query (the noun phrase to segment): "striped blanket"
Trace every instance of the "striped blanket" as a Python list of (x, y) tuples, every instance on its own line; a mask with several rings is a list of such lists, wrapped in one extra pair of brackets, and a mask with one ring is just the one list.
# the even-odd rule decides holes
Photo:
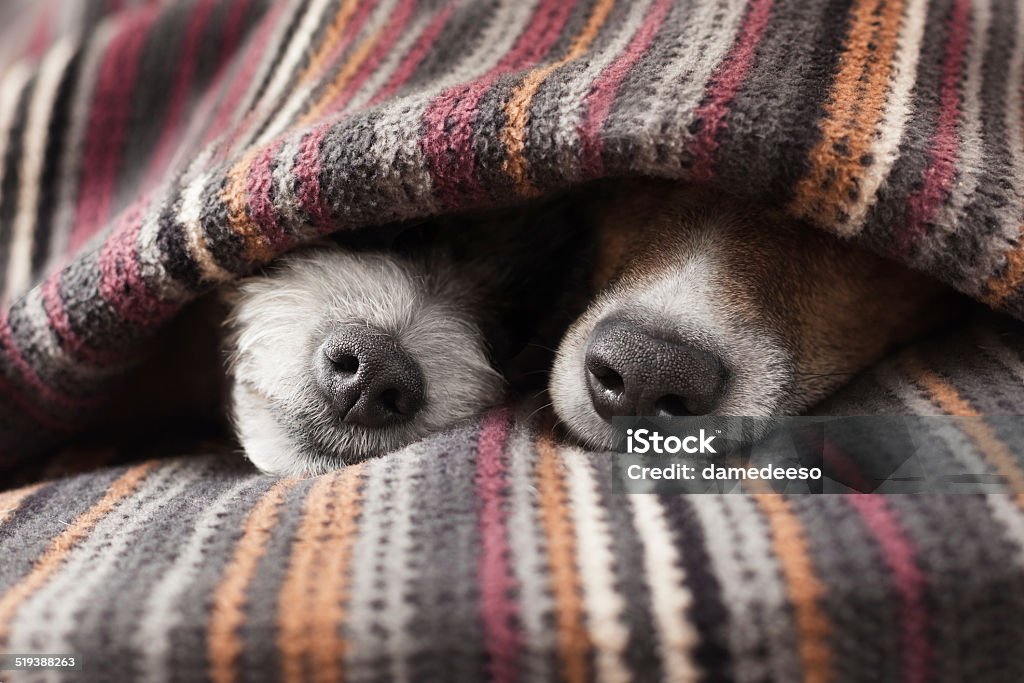
[[(1024, 681), (1024, 497), (1024, 464), (985, 415), (1024, 413), (1024, 343), (1019, 322), (995, 315), (887, 361), (818, 410), (824, 413), (980, 415), (980, 421), (939, 429), (929, 447), (953, 467), (1000, 476), (1018, 495), (889, 497), (627, 496), (609, 491), (605, 458), (549, 442), (508, 408), (375, 461), (310, 481), (272, 480), (256, 475), (224, 444), (175, 451), (180, 457), (120, 466), (114, 460), (143, 453), (81, 448), (77, 439), (163, 327), (195, 298), (326, 232), (514, 202), (603, 177), (651, 175), (710, 185), (784, 211), (917, 267), (1009, 316), (1024, 317), (1024, 8), (1011, 0), (66, 0), (10, 0), (0, 6), (0, 471), (36, 467), (47, 482), (0, 493), (0, 652), (79, 653), (85, 668), (46, 680), (463, 680)], [(97, 464), (100, 470), (54, 480), (52, 476)], [(34, 672), (12, 672), (2, 680), (40, 680)]]
[[(611, 491), (607, 457), (557, 446), (502, 410), (398, 452), (312, 480), (274, 479), (258, 475), (236, 456), (211, 447), (187, 452), (201, 457), (152, 460), (0, 493), (0, 652), (76, 653), (84, 668), (47, 681), (474, 681), (951, 681), (1024, 681), (1024, 497), (1003, 494), (902, 496), (624, 495)], [(985, 383), (1009, 371), (1024, 377), (1024, 334), (1018, 326), (995, 323), (976, 326), (908, 353), (834, 399), (828, 411), (854, 411), (873, 395), (879, 409), (917, 409), (921, 403), (992, 401)], [(1008, 461), (992, 441), (976, 455), (956, 432), (942, 433), (931, 457), (968, 470), (1024, 479), (1024, 461)], [(44, 680), (14, 671), (8, 681)], [(959, 352), (972, 360), (937, 364)]]

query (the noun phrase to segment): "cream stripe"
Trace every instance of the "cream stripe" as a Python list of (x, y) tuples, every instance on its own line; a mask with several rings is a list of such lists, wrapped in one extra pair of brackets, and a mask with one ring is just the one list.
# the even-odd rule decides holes
[[(267, 77), (269, 72), (273, 69), (276, 78), (281, 78), (280, 65), (276, 59), (281, 42), (287, 39), (287, 29), (294, 23), (295, 17), (307, 3), (303, 0), (292, 0), (291, 7), (283, 11), (266, 43), (263, 56), (253, 75), (250, 87), (235, 108), (235, 112), (225, 128), (233, 142), (231, 157), (250, 145), (245, 129), (253, 129), (262, 119), (258, 118), (256, 108), (263, 102), (267, 101), (267, 90), (263, 93), (260, 100), (256, 101), (259, 86)], [(292, 54), (293, 50), (287, 50), (286, 55)], [(237, 132), (238, 136), (231, 135), (232, 131)], [(268, 9), (268, 14), (273, 10)], [(265, 16), (262, 21), (267, 21)]]
[(696, 495), (692, 499), (694, 509), (707, 534), (707, 548), (715, 574), (721, 584), (723, 605), (728, 609), (730, 623), (744, 627), (728, 629), (729, 648), (733, 655), (733, 670), (737, 682), (771, 680), (802, 680), (802, 665), (799, 658), (794, 623), (785, 585), (766, 521), (752, 498), (746, 494)]
[(74, 87), (69, 117), (70, 121), (57, 180), (58, 188), (55, 206), (59, 208), (53, 222), (48, 260), (44, 273), (56, 270), (68, 256), (66, 252), (75, 217), (84, 146), (92, 109), (92, 101), (100, 69), (109, 44), (114, 35), (115, 22), (103, 22), (88, 37), (81, 60), (81, 69)]
[(261, 121), (268, 117), (274, 117), (266, 130), (255, 142), (255, 146), (261, 146), (280, 132), (290, 121), (295, 110), (303, 104), (310, 90), (316, 83), (308, 84), (295, 91), (290, 92), (287, 99), (280, 108), (274, 106), (286, 86), (293, 86), (297, 76), (295, 73), (302, 58), (311, 48), (311, 44), (318, 27), (325, 23), (324, 17), (331, 4), (330, 0), (314, 0), (309, 10), (303, 18), (294, 37), (290, 41), (288, 50), (283, 57), (280, 65), (275, 67), (275, 76), (262, 97), (259, 107), (269, 107)]
[[(13, 129), (14, 121), (23, 92), (31, 76), (31, 72), (24, 63), (20, 61), (0, 83), (0, 127), (0, 180), (7, 174), (7, 148), (12, 137), (20, 132)], [(5, 293), (0, 289), (0, 301)], [(0, 194), (0, 204), (5, 198)], [(0, 182), (0, 193), (2, 193), (3, 188)]]
[(650, 591), (653, 614), (658, 634), (659, 646), (666, 681), (695, 681), (699, 679), (699, 672), (692, 658), (693, 651), (700, 638), (693, 625), (687, 618), (687, 612), (692, 603), (692, 594), (685, 582), (685, 576), (659, 499), (652, 494), (627, 495), (633, 511), (634, 526), (644, 549), (644, 572)]
[[(547, 571), (547, 558), (541, 545), (544, 534), (539, 517), (539, 503), (534, 475), (537, 457), (533, 434), (529, 429), (517, 428), (508, 451), (511, 455), (511, 507), (507, 524), (513, 568), (520, 587), (519, 605), (526, 649), (531, 652), (545, 652), (557, 638), (551, 623), (554, 611), (550, 577)], [(544, 657), (529, 657), (523, 663), (525, 680), (550, 680), (554, 678), (550, 661)]]
[(194, 179), (187, 185), (182, 193), (178, 217), (178, 221), (183, 227), (188, 249), (193, 258), (199, 267), (203, 278), (218, 282), (224, 282), (232, 279), (233, 275), (218, 264), (208, 248), (200, 220), (203, 206), (203, 195), (211, 176), (207, 174), (202, 174)]
[(19, 181), (21, 191), (18, 202), (18, 211), (14, 220), (9, 262), (7, 268), (6, 295), (13, 298), (21, 294), (30, 285), (31, 271), (31, 255), (36, 218), (51, 114), (61, 81), (74, 54), (74, 45), (68, 40), (62, 40), (47, 53), (38, 73), (36, 86), (29, 109), (23, 143), (22, 163)]
[(903, 22), (903, 29), (893, 67), (894, 81), (891, 86), (878, 130), (878, 137), (870, 152), (875, 161), (861, 179), (861, 191), (857, 200), (850, 206), (848, 223), (844, 226), (836, 225), (836, 230), (844, 234), (855, 234), (861, 230), (869, 210), (876, 200), (879, 187), (888, 175), (898, 156), (899, 145), (910, 109), (928, 8), (927, 0), (907, 0)]
[(526, 0), (522, 2), (501, 2), (498, 11), (491, 15), (487, 24), (467, 42), (473, 45), (471, 51), (443, 76), (433, 81), (429, 90), (412, 92), (406, 96), (393, 99), (374, 122), (374, 128), (397, 146), (393, 148), (374, 150), (374, 154), (387, 153), (387, 167), (404, 168), (401, 188), (401, 192), (407, 192), (406, 188), (413, 188), (414, 193), (401, 197), (409, 214), (434, 212), (439, 210), (431, 190), (432, 179), (421, 150), (419, 130), (424, 112), (435, 97), (446, 88), (471, 81), (492, 69), (511, 48), (531, 17), (539, 0)]
[[(380, 550), (386, 544), (385, 535), (389, 535), (389, 526), (396, 512), (390, 494), (390, 479), (387, 475), (390, 460), (379, 458), (366, 464), (366, 484), (364, 489), (360, 528), (352, 549), (350, 591), (351, 599), (347, 610), (349, 618), (344, 627), (345, 641), (345, 670), (351, 672), (347, 679), (360, 680), (358, 672), (362, 670), (357, 654), (375, 651), (380, 645), (381, 641), (376, 623), (383, 611), (376, 606), (376, 601), (381, 599), (382, 591), (377, 584), (381, 578), (378, 572), (382, 563), (379, 558)], [(383, 678), (390, 679), (392, 674), (390, 670)]]
[(880, 385), (895, 395), (900, 402), (907, 406), (909, 414), (920, 416), (937, 416), (932, 432), (945, 442), (956, 461), (962, 465), (966, 473), (995, 473), (994, 469), (982, 458), (977, 453), (975, 443), (950, 420), (942, 419), (945, 415), (939, 407), (924, 397), (920, 389), (900, 372), (896, 362), (888, 361), (878, 366), (873, 373)]
[(202, 515), (195, 523), (195, 529), (183, 546), (180, 553), (153, 588), (142, 612), (142, 618), (134, 637), (134, 646), (141, 654), (140, 665), (144, 680), (157, 683), (169, 680), (174, 667), (171, 659), (171, 633), (182, 624), (182, 614), (176, 610), (176, 604), (185, 590), (196, 581), (205, 563), (208, 543), (219, 533), (223, 531), (223, 516), (238, 506), (237, 498), (245, 489), (256, 488), (262, 484), (262, 478), (249, 478), (236, 484), (208, 503)]
[(622, 595), (617, 592), (614, 571), (615, 558), (612, 553), (607, 514), (599, 499), (593, 469), (586, 454), (576, 449), (563, 449), (564, 461), (567, 467), (567, 487), (573, 523), (576, 529), (578, 564), (589, 635), (596, 651), (595, 662), (597, 680), (611, 682), (632, 680), (623, 658), (629, 639), (628, 630), (623, 622), (626, 605)]
[(69, 556), (47, 585), (42, 588), (23, 605), (12, 625), (10, 649), (16, 652), (69, 652), (73, 650), (71, 639), (90, 600), (99, 593), (106, 578), (118, 568), (125, 552), (147, 528), (152, 519), (171, 501), (186, 492), (189, 486), (206, 474), (206, 468), (189, 467), (186, 461), (178, 460), (157, 470), (139, 489), (96, 525), (88, 537)]

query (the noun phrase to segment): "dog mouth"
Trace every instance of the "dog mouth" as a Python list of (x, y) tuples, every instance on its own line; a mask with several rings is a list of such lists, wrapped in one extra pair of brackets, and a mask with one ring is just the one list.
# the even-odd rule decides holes
[(794, 372), (785, 345), (768, 331), (745, 328), (735, 321), (712, 320), (649, 310), (637, 305), (610, 304), (604, 301), (582, 316), (562, 340), (551, 375), (550, 392), (555, 413), (571, 434), (590, 447), (608, 449), (621, 441), (612, 424), (615, 417), (767, 417), (784, 413), (793, 390)]

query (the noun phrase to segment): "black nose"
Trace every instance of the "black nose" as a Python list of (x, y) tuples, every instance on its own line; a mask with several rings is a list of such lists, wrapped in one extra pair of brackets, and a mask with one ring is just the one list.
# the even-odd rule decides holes
[(710, 414), (721, 401), (726, 379), (725, 367), (715, 355), (686, 342), (657, 335), (654, 331), (621, 318), (611, 318), (598, 324), (590, 337), (585, 359), (587, 384), (594, 407), (602, 418), (609, 420), (614, 416), (677, 416)]
[(422, 408), (424, 401), (424, 379), (418, 365), (390, 335), (364, 326), (344, 326), (330, 333), (321, 345), (314, 361), (314, 369), (318, 385), (346, 422), (372, 428), (380, 428), (408, 421)]

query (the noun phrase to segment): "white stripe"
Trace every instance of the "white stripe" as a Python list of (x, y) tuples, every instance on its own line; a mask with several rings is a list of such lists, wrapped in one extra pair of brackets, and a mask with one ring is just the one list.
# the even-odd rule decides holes
[(210, 174), (203, 174), (192, 180), (181, 193), (178, 221), (183, 227), (188, 249), (195, 262), (199, 267), (203, 278), (217, 282), (227, 282), (235, 277), (217, 263), (207, 245), (200, 220), (202, 209), (203, 193), (211, 178)]
[[(14, 67), (0, 82), (0, 180), (11, 171), (7, 167), (7, 149), (13, 136), (21, 133), (13, 129), (19, 102), (23, 92), (29, 80), (31, 72), (23, 61)], [(0, 289), (0, 300), (3, 300), (3, 293)], [(5, 199), (0, 194), (0, 204)], [(0, 193), (3, 191), (2, 183), (0, 183)]]
[(771, 532), (755, 501), (750, 496), (734, 494), (692, 496), (694, 510), (707, 534), (706, 546), (714, 572), (721, 585), (723, 604), (729, 612), (729, 649), (733, 656), (733, 672), (737, 682), (772, 680), (801, 680), (803, 675), (799, 658), (792, 613), (778, 560), (773, 548)]
[(626, 495), (632, 505), (634, 524), (644, 551), (644, 575), (647, 579), (666, 681), (694, 681), (699, 679), (699, 672), (692, 659), (692, 653), (699, 640), (699, 634), (686, 616), (693, 598), (680, 565), (680, 560), (658, 497), (646, 494)]
[(206, 506), (204, 513), (195, 523), (195, 530), (187, 540), (175, 560), (152, 590), (142, 612), (142, 617), (133, 638), (133, 646), (141, 655), (140, 665), (146, 681), (157, 683), (168, 680), (174, 663), (169, 659), (171, 654), (171, 633), (181, 625), (182, 614), (176, 610), (177, 603), (186, 589), (195, 582), (206, 560), (208, 543), (222, 530), (222, 517), (237, 505), (237, 498), (243, 491), (260, 486), (260, 479), (249, 478), (236, 484), (218, 496)]
[[(70, 640), (78, 627), (80, 614), (88, 608), (88, 603), (102, 592), (102, 585), (110, 574), (119, 570), (125, 550), (137, 541), (137, 535), (145, 532), (151, 521), (169, 502), (185, 493), (189, 486), (206, 474), (206, 469), (188, 465), (187, 460), (178, 460), (164, 466), (152, 473), (135, 493), (123, 500), (109, 513), (100, 520), (81, 544), (69, 553), (64, 563), (50, 581), (23, 604), (12, 624), (9, 648), (15, 652), (69, 652), (73, 650)], [(44, 680), (59, 681), (59, 672), (50, 671)]]
[[(329, 83), (326, 79), (336, 77), (331, 66), (340, 66), (345, 61), (323, 64), (320, 74), (300, 90), (289, 93), (288, 98), (255, 144), (259, 146), (265, 145), (284, 130), (306, 106), (315, 106), (315, 100), (307, 101), (318, 86)], [(354, 36), (349, 46), (349, 54), (360, 45), (360, 41), (371, 36), (389, 20), (397, 0), (384, 0), (374, 11), (370, 20), (361, 30), (359, 35)]]
[[(532, 433), (526, 429), (517, 429), (508, 450), (511, 455), (511, 507), (507, 523), (512, 566), (520, 589), (519, 604), (526, 651), (539, 653), (547, 651), (556, 638), (550, 618), (554, 610), (551, 585), (546, 556), (539, 544), (543, 536), (539, 521), (540, 510), (535, 480), (536, 452)], [(523, 660), (523, 680), (553, 680), (549, 659), (544, 657), (528, 657)]]
[[(264, 47), (262, 58), (251, 78), (251, 85), (236, 106), (234, 114), (225, 129), (228, 136), (251, 114), (257, 105), (254, 101), (257, 95), (260, 84), (264, 82), (270, 69), (277, 70), (281, 63), (276, 60), (281, 42), (285, 40), (287, 30), (294, 22), (295, 16), (306, 3), (302, 0), (293, 0), (291, 7), (283, 11)], [(233, 156), (239, 153), (248, 146), (247, 138), (239, 138), (228, 156)], [(267, 9), (268, 15), (273, 9), (272, 5)], [(261, 21), (267, 21), (266, 16)]]
[(836, 232), (846, 235), (856, 234), (862, 229), (868, 212), (877, 200), (878, 189), (887, 177), (898, 156), (899, 145), (911, 106), (913, 90), (917, 80), (917, 68), (928, 10), (927, 0), (907, 0), (903, 18), (903, 30), (893, 64), (893, 81), (878, 129), (878, 136), (869, 153), (876, 161), (861, 180), (861, 191), (857, 201), (849, 207), (849, 221), (844, 225), (835, 225)]
[(12, 298), (23, 292), (30, 285), (33, 230), (36, 225), (41, 177), (44, 165), (50, 118), (61, 81), (74, 54), (75, 46), (70, 40), (62, 40), (49, 51), (38, 72), (37, 83), (29, 108), (24, 137), (22, 163), (19, 181), (21, 191), (18, 202), (18, 210), (14, 222), (5, 293)]
[[(314, 0), (301, 22), (294, 36), (289, 42), (289, 46), (279, 65), (275, 67), (275, 75), (257, 106), (266, 110), (259, 120), (264, 122), (266, 115), (275, 117), (263, 134), (252, 145), (261, 146), (278, 133), (290, 121), (293, 114), (305, 101), (310, 91), (317, 83), (308, 84), (300, 90), (294, 90), (295, 80), (300, 74), (295, 73), (302, 58), (310, 51), (313, 38), (320, 26), (333, 19), (325, 16), (330, 4), (330, 0)], [(279, 106), (278, 99), (286, 86), (293, 88), (283, 106)]]
[(624, 598), (616, 589), (614, 569), (615, 558), (612, 551), (606, 510), (599, 500), (593, 469), (586, 454), (576, 449), (568, 448), (562, 450), (564, 462), (567, 468), (567, 485), (576, 540), (577, 559), (589, 634), (596, 651), (595, 660), (597, 680), (609, 682), (630, 682), (631, 676), (623, 658), (628, 645), (629, 633), (623, 621), (626, 607)]
[(434, 81), (428, 90), (418, 90), (406, 96), (393, 99), (374, 121), (374, 127), (379, 143), (378, 147), (370, 150), (368, 154), (372, 158), (379, 156), (386, 162), (384, 168), (403, 168), (401, 182), (396, 184), (397, 190), (402, 193), (401, 205), (406, 207), (405, 215), (433, 213), (439, 209), (432, 194), (432, 180), (420, 146), (420, 135), (411, 133), (419, 130), (424, 113), (434, 97), (448, 87), (473, 80), (492, 69), (511, 48), (524, 29), (539, 0), (526, 0), (522, 2), (501, 3), (498, 11), (489, 17), (489, 22), (465, 41), (473, 45), (473, 50), (442, 77)]

